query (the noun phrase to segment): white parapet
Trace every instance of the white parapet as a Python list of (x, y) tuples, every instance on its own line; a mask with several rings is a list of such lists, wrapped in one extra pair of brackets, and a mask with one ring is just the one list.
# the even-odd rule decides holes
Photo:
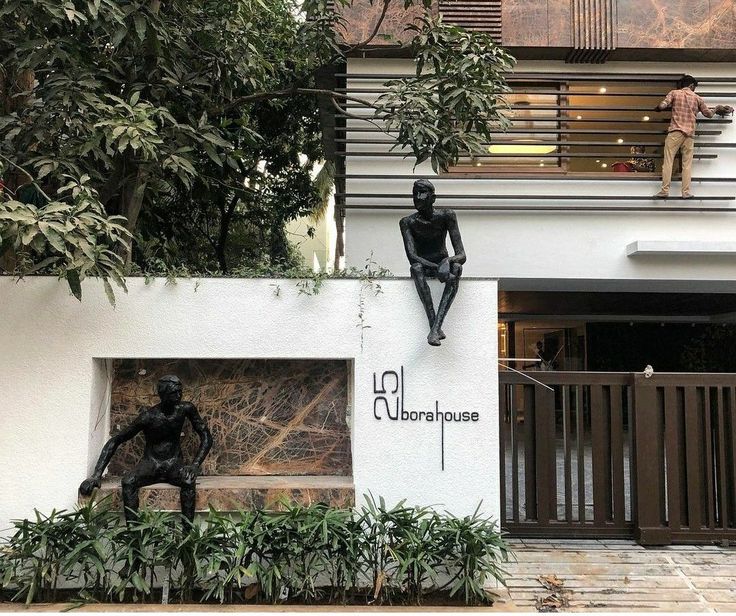
[(160, 278), (147, 285), (141, 278), (128, 280), (129, 293), (119, 293), (116, 309), (108, 303), (100, 283), (85, 281), (83, 302), (73, 299), (64, 283), (49, 277), (31, 277), (20, 281), (0, 276), (0, 496), (0, 529), (7, 529), (10, 520), (32, 515), (34, 507), (44, 512), (75, 506), (79, 482), (89, 474), (108, 432), (110, 358), (344, 358), (352, 363), (350, 409), (356, 501), (369, 491), (389, 501), (436, 505), (460, 514), (472, 512), (481, 500), (484, 512), (499, 517), (498, 390), (497, 363), (497, 285), (495, 280), (464, 280), (445, 325), (447, 338), (439, 349), (426, 344), (426, 318), (410, 279), (390, 279), (372, 283), (352, 279), (327, 280), (316, 295), (300, 293), (299, 281), (278, 279), (219, 279), (183, 280), (173, 285)]

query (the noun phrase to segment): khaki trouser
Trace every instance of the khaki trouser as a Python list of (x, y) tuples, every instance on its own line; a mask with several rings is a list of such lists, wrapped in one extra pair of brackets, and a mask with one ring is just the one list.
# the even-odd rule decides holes
[(662, 170), (662, 191), (669, 192), (673, 166), (673, 161), (679, 149), (682, 153), (682, 196), (690, 194), (691, 185), (692, 165), (694, 146), (694, 138), (687, 136), (681, 131), (673, 131), (668, 133), (664, 147), (664, 160)]

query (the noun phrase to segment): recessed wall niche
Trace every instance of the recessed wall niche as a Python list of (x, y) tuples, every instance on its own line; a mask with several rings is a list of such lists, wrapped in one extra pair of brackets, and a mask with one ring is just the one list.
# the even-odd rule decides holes
[[(110, 431), (113, 435), (134, 418), (141, 407), (155, 404), (158, 400), (155, 390), (157, 380), (165, 374), (175, 374), (183, 381), (184, 399), (192, 401), (206, 420), (214, 436), (214, 445), (203, 466), (205, 475), (323, 475), (352, 476), (352, 464), (348, 407), (348, 382), (349, 366), (347, 360), (213, 359), (114, 359), (111, 395)], [(109, 475), (120, 475), (137, 464), (142, 455), (143, 435), (138, 435), (134, 440), (121, 446), (109, 466)], [(187, 422), (183, 439), (184, 458), (190, 460), (196, 451), (199, 441)]]

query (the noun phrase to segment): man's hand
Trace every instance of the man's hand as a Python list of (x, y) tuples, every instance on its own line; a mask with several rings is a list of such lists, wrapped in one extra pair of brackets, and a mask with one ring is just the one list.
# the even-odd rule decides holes
[(724, 116), (732, 115), (734, 111), (733, 107), (729, 105), (719, 105), (714, 108), (714, 112), (721, 117), (726, 117)]
[(198, 475), (200, 474), (201, 470), (199, 466), (194, 464), (183, 466), (181, 470), (181, 475), (182, 479), (186, 482), (193, 483)]
[(90, 496), (95, 488), (99, 488), (101, 484), (99, 479), (95, 477), (90, 477), (82, 482), (79, 488), (79, 493), (83, 496), (87, 497)]

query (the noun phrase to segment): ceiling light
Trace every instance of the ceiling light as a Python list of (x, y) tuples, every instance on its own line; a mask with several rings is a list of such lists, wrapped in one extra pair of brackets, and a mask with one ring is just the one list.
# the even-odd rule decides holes
[(542, 161), (540, 164), (539, 162), (539, 167), (544, 167), (545, 165), (544, 161), (543, 163)]
[(623, 138), (618, 138), (617, 141), (617, 143), (622, 144), (624, 142)]
[(596, 159), (596, 163), (600, 163), (602, 161), (600, 159)]
[(607, 89), (605, 87), (601, 87), (599, 90), (600, 93), (606, 93)]
[(582, 115), (577, 115), (576, 118), (577, 120), (581, 120), (582, 119)]
[(650, 116), (646, 115), (644, 116), (643, 116), (642, 120), (644, 121), (648, 121), (650, 120)]
[(602, 168), (606, 168), (609, 166), (605, 163), (602, 163), (601, 166)]
[(548, 154), (555, 151), (557, 147), (556, 145), (525, 143), (508, 143), (506, 144), (497, 144), (489, 146), (488, 151), (492, 154), (504, 154), (508, 155), (525, 154)]

